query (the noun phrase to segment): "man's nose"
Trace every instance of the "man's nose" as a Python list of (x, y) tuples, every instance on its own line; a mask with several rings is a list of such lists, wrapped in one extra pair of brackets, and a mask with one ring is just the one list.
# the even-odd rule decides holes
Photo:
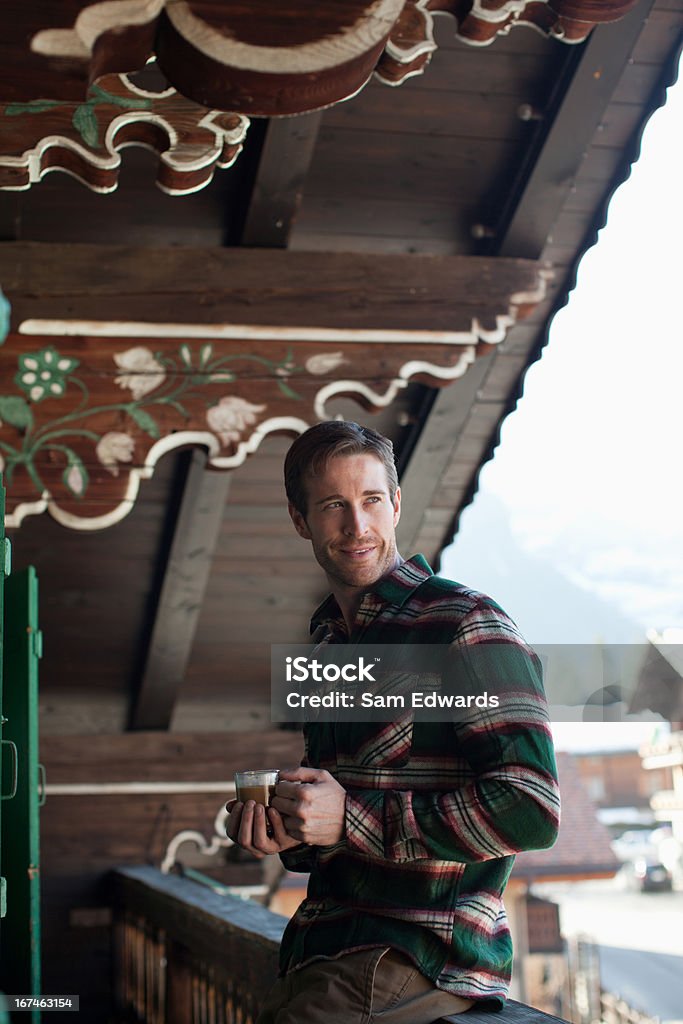
[(355, 508), (347, 506), (344, 527), (344, 531), (348, 536), (361, 537), (366, 533), (368, 528), (366, 517), (363, 508)]

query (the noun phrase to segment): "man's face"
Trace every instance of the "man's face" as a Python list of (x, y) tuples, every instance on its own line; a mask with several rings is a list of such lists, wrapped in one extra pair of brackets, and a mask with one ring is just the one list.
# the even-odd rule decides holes
[(299, 534), (312, 542), (314, 554), (333, 587), (335, 583), (354, 588), (367, 588), (392, 571), (401, 561), (396, 548), (395, 527), (400, 517), (400, 488), (392, 503), (385, 467), (379, 459), (371, 454), (337, 456), (330, 459), (324, 473), (308, 479), (306, 485), (308, 504), (305, 518), (290, 505), (290, 515)]

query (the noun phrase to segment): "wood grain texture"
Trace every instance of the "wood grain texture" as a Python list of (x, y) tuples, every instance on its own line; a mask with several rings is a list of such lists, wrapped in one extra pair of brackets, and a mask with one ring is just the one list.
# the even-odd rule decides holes
[[(139, 70), (154, 52), (164, 73), (181, 94), (204, 106), (258, 116), (283, 116), (321, 109), (350, 97), (362, 89), (375, 69), (381, 79), (393, 85), (423, 71), (436, 47), (431, 5), (425, 0), (349, 0), (345, 3), (313, 6), (305, 0), (290, 0), (284, 8), (262, 0), (227, 4), (222, 0), (133, 0), (120, 6), (75, 0), (56, 15), (48, 3), (22, 5), (15, 1), (4, 8), (5, 17), (12, 20), (0, 77), (0, 98), (17, 101), (38, 99), (83, 100), (85, 89), (108, 73)], [(454, 16), (453, 29), (459, 40), (481, 47), (518, 25), (530, 25), (560, 40), (574, 43), (585, 39), (596, 25), (620, 19), (637, 0), (615, 0), (599, 4), (584, 0), (541, 0), (531, 3), (454, 0), (433, 6)]]
[(164, 92), (151, 92), (136, 85), (125, 75), (103, 76), (91, 89), (87, 100), (81, 103), (40, 99), (27, 103), (0, 104), (3, 130), (0, 146), (0, 189), (25, 190), (40, 181), (48, 172), (65, 171), (96, 192), (107, 193), (117, 188), (121, 164), (121, 149), (132, 145), (141, 146), (158, 153), (157, 186), (170, 195), (186, 195), (205, 187), (211, 180), (216, 169), (230, 167), (240, 153), (248, 125), (245, 117), (199, 106), (167, 88)]

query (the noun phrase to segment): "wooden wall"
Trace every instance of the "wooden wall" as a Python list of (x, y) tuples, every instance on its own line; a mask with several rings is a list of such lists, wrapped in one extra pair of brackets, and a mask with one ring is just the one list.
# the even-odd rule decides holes
[[(214, 831), (214, 819), (231, 792), (202, 792), (202, 784), (230, 781), (238, 767), (293, 767), (299, 762), (302, 746), (300, 734), (275, 729), (242, 735), (217, 733), (194, 735), (139, 732), (116, 736), (43, 736), (39, 754), (47, 770), (47, 800), (41, 812), (41, 858), (44, 992), (79, 992), (83, 1021), (105, 1021), (110, 995), (110, 945), (107, 874), (113, 867), (125, 864), (161, 864), (169, 842), (181, 829), (199, 830), (209, 841)], [(145, 793), (107, 794), (102, 787), (117, 783), (175, 783), (196, 783), (196, 793)], [(261, 863), (240, 861), (224, 867), (222, 880), (238, 884), (257, 884), (263, 876)], [(49, 791), (58, 785), (87, 783), (92, 791), (83, 795), (60, 795)]]

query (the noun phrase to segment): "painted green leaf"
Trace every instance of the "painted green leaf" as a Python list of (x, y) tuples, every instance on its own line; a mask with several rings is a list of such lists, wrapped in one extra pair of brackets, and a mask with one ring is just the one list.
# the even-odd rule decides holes
[(100, 86), (95, 84), (90, 87), (89, 92), (91, 99), (97, 103), (110, 104), (125, 109), (150, 109), (152, 105), (152, 100), (140, 96), (128, 97), (119, 96), (104, 89)]
[(208, 362), (211, 356), (213, 346), (208, 343), (201, 346), (200, 352), (199, 363), (200, 368), (204, 368)]
[(41, 113), (59, 106), (64, 105), (64, 101), (55, 101), (40, 99), (23, 103), (16, 103), (10, 104), (5, 107), (5, 116), (18, 116), (25, 113)]
[(0, 396), (0, 419), (19, 429), (30, 429), (33, 425), (33, 414), (29, 405), (24, 398), (17, 396)]
[(130, 415), (141, 429), (142, 429), (152, 437), (157, 440), (160, 436), (159, 428), (155, 420), (144, 410), (134, 406), (128, 409)]
[(179, 349), (179, 353), (182, 361), (187, 367), (191, 367), (192, 363), (192, 356), (190, 348), (187, 344), (182, 344)]
[(92, 105), (85, 103), (75, 109), (72, 119), (72, 123), (75, 129), (78, 131), (86, 145), (93, 147), (98, 147), (98, 124), (96, 115)]
[(282, 393), (287, 397), (293, 399), (299, 399), (302, 397), (280, 379), (278, 385)]

